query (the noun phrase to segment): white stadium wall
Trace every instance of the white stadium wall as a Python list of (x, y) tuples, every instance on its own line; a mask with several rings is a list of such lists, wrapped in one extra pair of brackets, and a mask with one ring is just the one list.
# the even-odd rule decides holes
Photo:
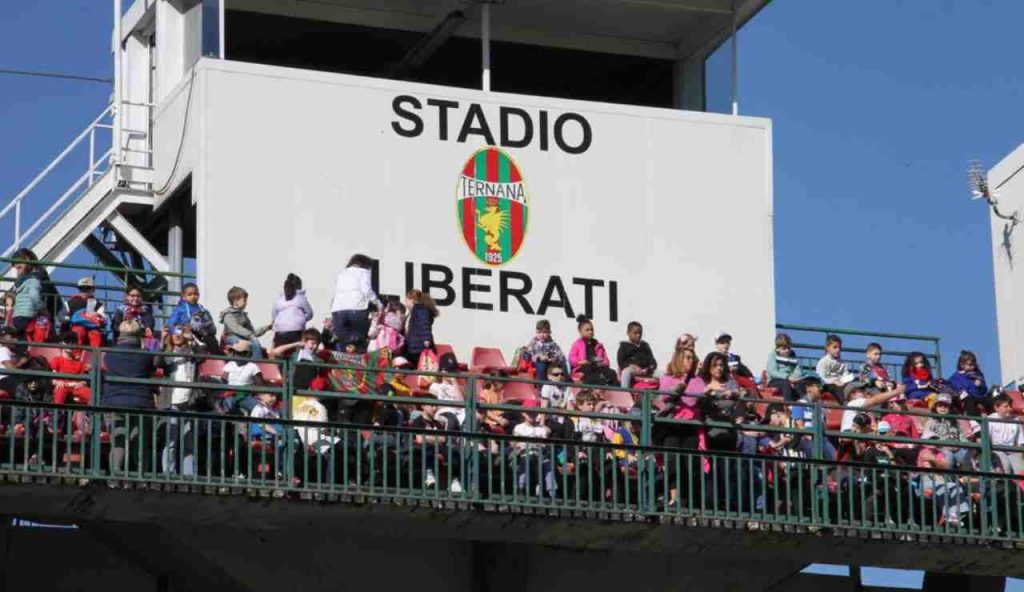
[[(197, 204), (197, 268), (204, 302), (216, 314), (226, 306), (226, 291), (236, 283), (250, 291), (250, 314), (256, 324), (269, 322), (270, 307), (289, 271), (303, 277), (318, 323), (328, 315), (335, 274), (354, 252), (377, 258), (379, 291), (394, 295), (425, 286), (445, 305), (434, 329), (437, 342), (453, 344), (464, 359), (473, 345), (499, 346), (508, 354), (531, 337), (536, 319), (551, 319), (557, 340), (567, 349), (576, 336), (575, 314), (590, 313), (613, 359), (627, 322), (639, 320), (663, 367), (678, 333), (695, 332), (702, 353), (711, 350), (714, 333), (724, 329), (735, 335), (735, 349), (758, 367), (771, 346), (774, 326), (771, 123), (764, 119), (509, 95), (241, 63), (201, 60), (191, 138), (197, 143), (192, 195)], [(460, 226), (457, 193), (479, 190), (508, 197), (494, 202), (508, 212), (489, 218), (501, 227), (488, 241), (483, 231)], [(477, 179), (466, 161), (491, 142), (505, 146), (478, 170), (499, 163), (500, 176)], [(485, 242), (478, 255), (466, 245), (468, 240)]]
[[(1021, 305), (1024, 294), (1024, 225), (1018, 225), (1008, 233), (1009, 223), (992, 214), (991, 219), (991, 228), (997, 312), (997, 325), (999, 341), (1002, 380), (1006, 383), (1024, 376), (1024, 309)], [(1000, 212), (1009, 215), (1015, 212), (1024, 217), (1024, 143), (989, 171), (988, 178), (991, 191), (996, 195)]]

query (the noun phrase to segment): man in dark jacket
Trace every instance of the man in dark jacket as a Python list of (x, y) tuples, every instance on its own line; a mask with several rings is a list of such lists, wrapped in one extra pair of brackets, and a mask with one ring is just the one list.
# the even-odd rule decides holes
[(627, 341), (622, 341), (617, 354), (617, 358), (621, 379), (621, 387), (626, 388), (631, 388), (635, 379), (643, 377), (652, 377), (657, 366), (656, 360), (648, 343), (642, 340), (643, 330), (641, 323), (633, 321), (627, 325)]
[(158, 367), (158, 357), (142, 352), (142, 342), (143, 328), (136, 320), (123, 322), (119, 328), (119, 337), (115, 351), (107, 352), (104, 356), (104, 363), (106, 370), (103, 383), (101, 405), (110, 406), (149, 409), (155, 408), (154, 399), (154, 387), (150, 385), (120, 383), (108, 380), (113, 377), (142, 379), (151, 378)]
[[(104, 354), (104, 364), (106, 368), (101, 395), (101, 405), (134, 409), (155, 409), (154, 387), (150, 385), (113, 382), (109, 378), (130, 378), (139, 379), (150, 378), (158, 367), (160, 361), (158, 357), (142, 352), (142, 337), (145, 330), (137, 320), (124, 321), (119, 328), (119, 337), (116, 350)], [(126, 449), (131, 449), (130, 442), (141, 434), (151, 433), (144, 425), (156, 419), (150, 416), (133, 416), (127, 412), (110, 414), (107, 420), (113, 443), (110, 455), (110, 465), (113, 472), (129, 471), (129, 461), (126, 457)]]

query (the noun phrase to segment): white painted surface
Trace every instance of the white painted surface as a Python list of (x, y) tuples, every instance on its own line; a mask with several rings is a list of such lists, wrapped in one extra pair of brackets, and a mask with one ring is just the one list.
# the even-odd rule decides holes
[[(1007, 238), (1005, 234), (1008, 222), (1000, 219), (993, 214), (991, 218), (991, 228), (997, 312), (997, 325), (999, 340), (1001, 371), (1004, 383), (1024, 376), (1024, 313), (1020, 299), (1024, 294), (1024, 224), (1018, 225)], [(997, 196), (1000, 212), (1007, 215), (1017, 212), (1024, 218), (1024, 144), (1022, 144), (988, 172), (990, 188)]]
[[(513, 299), (510, 313), (462, 308), (461, 269), (488, 270), (465, 246), (457, 220), (455, 188), (465, 162), (484, 142), (472, 135), (465, 144), (454, 141), (469, 102), (481, 103), (489, 123), (496, 128), (498, 106), (516, 106), (533, 114), (575, 112), (590, 121), (594, 143), (582, 155), (540, 150), (536, 140), (529, 147), (507, 149), (522, 171), (530, 199), (529, 228), (519, 255), (500, 270), (530, 274), (534, 285), (528, 299), (535, 311), (551, 275), (562, 277), (576, 314), (583, 308), (583, 287), (571, 285), (574, 277), (618, 282), (618, 321), (610, 320), (607, 288), (594, 291), (596, 332), (613, 358), (629, 320), (640, 320), (662, 367), (678, 333), (696, 332), (702, 354), (710, 350), (714, 333), (725, 328), (734, 334), (736, 350), (756, 364), (774, 332), (771, 127), (769, 120), (499, 94), (247, 64), (201, 60), (187, 152), (196, 158), (192, 189), (198, 212), (198, 270), (204, 304), (215, 313), (227, 306), (226, 291), (235, 284), (248, 288), (254, 324), (269, 322), (270, 307), (289, 271), (303, 277), (318, 322), (327, 315), (333, 277), (353, 252), (364, 252), (380, 260), (382, 293), (405, 293), (405, 262), (443, 264), (456, 272), (457, 303), (444, 309), (434, 328), (438, 342), (454, 344), (461, 358), (468, 358), (472, 345), (500, 345), (507, 355), (531, 336), (538, 316), (522, 313)], [(459, 100), (461, 108), (450, 115), (449, 141), (439, 141), (435, 117), (424, 108), (425, 132), (416, 138), (403, 138), (392, 129), (394, 96)], [(576, 322), (556, 307), (546, 312), (564, 349), (576, 338)], [(475, 281), (491, 286), (492, 293), (476, 293), (476, 300), (499, 306), (497, 269)], [(170, 145), (160, 126), (158, 116), (158, 172), (165, 167)]]

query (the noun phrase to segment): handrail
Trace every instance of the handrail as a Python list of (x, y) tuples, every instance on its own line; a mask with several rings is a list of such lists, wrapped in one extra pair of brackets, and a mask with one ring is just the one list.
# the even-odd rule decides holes
[(2, 217), (18, 202), (29, 192), (59, 164), (93, 129), (99, 125), (101, 121), (111, 113), (113, 104), (107, 106), (101, 114), (89, 125), (41, 172), (16, 196), (11, 201), (11, 202), (0, 211), (0, 217)]
[(776, 328), (781, 330), (813, 332), (820, 333), (832, 333), (840, 335), (860, 336), (869, 337), (881, 337), (899, 339), (927, 341), (940, 341), (941, 337), (909, 334), (879, 332), (851, 329), (842, 329), (791, 324), (781, 323), (777, 323)]
[(67, 262), (59, 262), (47, 260), (39, 260), (33, 261), (13, 258), (4, 256), (0, 258), (0, 263), (11, 265), (22, 263), (30, 264), (43, 267), (55, 267), (106, 272), (114, 274), (130, 273), (135, 274), (152, 274), (169, 277), (194, 278), (194, 274), (179, 272), (152, 270), (154, 269), (142, 269), (123, 267), (114, 267), (98, 265), (83, 264), (79, 264)]

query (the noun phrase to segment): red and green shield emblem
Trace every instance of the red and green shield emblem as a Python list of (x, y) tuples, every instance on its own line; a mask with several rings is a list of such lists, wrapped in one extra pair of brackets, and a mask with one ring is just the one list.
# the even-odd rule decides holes
[(517, 165), (505, 151), (495, 147), (487, 147), (479, 150), (470, 157), (463, 167), (457, 187), (457, 212), (463, 237), (468, 247), (481, 262), (491, 266), (499, 266), (509, 261), (517, 254), (523, 243), (528, 222), (529, 202), (521, 172)]

